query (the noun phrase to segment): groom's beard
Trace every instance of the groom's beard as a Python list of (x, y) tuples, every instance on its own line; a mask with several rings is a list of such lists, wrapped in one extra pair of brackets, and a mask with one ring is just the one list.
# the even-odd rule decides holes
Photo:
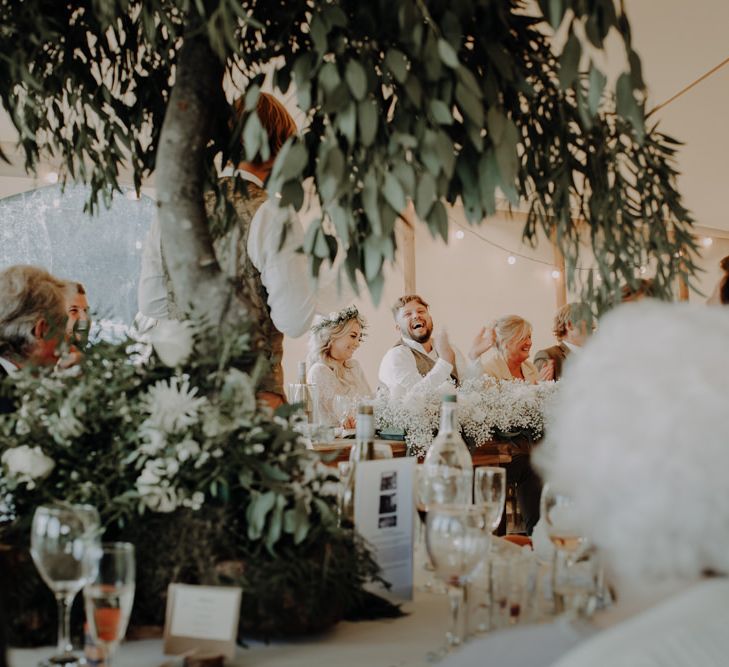
[(432, 332), (432, 328), (427, 326), (428, 325), (423, 325), (421, 328), (413, 330), (408, 327), (407, 333), (408, 337), (415, 342), (422, 344), (426, 343), (430, 339)]

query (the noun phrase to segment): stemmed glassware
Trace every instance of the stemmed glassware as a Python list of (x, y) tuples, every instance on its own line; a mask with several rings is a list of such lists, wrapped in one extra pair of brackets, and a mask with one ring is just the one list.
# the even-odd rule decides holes
[[(421, 524), (421, 546), (425, 541), (425, 529), (428, 512), (431, 505), (470, 504), (473, 475), (471, 471), (445, 466), (426, 467), (421, 465), (416, 468), (416, 507)], [(438, 590), (430, 574), (424, 585), (425, 590), (436, 592), (445, 592), (442, 588)], [(434, 567), (428, 558), (425, 564), (426, 571), (432, 572)]]
[(556, 592), (558, 580), (558, 562), (562, 562), (567, 569), (573, 566), (584, 551), (590, 547), (582, 533), (573, 499), (568, 495), (556, 489), (551, 484), (545, 484), (542, 491), (540, 513), (544, 520), (545, 529), (548, 536), (555, 548), (555, 552), (552, 563), (551, 580), (556, 612), (562, 612), (564, 608), (564, 599)]
[(426, 545), (436, 573), (448, 586), (451, 615), (450, 628), (446, 634), (446, 645), (440, 652), (428, 655), (431, 660), (436, 660), (444, 655), (450, 649), (458, 646), (463, 642), (466, 631), (466, 611), (464, 603), (464, 586), (486, 556), (489, 542), (490, 527), (488, 511), (483, 505), (456, 504), (429, 506), (426, 527)]
[(346, 425), (347, 421), (354, 418), (357, 404), (357, 398), (347, 395), (338, 394), (334, 397), (333, 406), (333, 410), (337, 418), (339, 431), (342, 437), (343, 437), (347, 429)]
[(78, 663), (78, 656), (74, 655), (70, 635), (70, 614), (71, 606), (76, 595), (86, 582), (94, 577), (99, 555), (99, 529), (98, 514), (95, 509), (88, 506), (75, 507), (69, 504), (60, 503), (38, 507), (35, 511), (31, 529), (31, 556), (42, 578), (53, 592), (58, 606), (58, 632), (57, 653), (44, 664), (51, 665)]
[(484, 506), (488, 512), (490, 526), (492, 533), (499, 526), (504, 511), (506, 495), (506, 472), (504, 468), (487, 466), (475, 468), (474, 475), (474, 503)]
[(131, 543), (118, 542), (103, 545), (95, 576), (84, 586), (84, 596), (86, 616), (92, 636), (96, 644), (102, 648), (106, 667), (111, 667), (112, 656), (118, 645), (125, 635), (134, 597), (135, 587), (135, 556), (134, 547)]

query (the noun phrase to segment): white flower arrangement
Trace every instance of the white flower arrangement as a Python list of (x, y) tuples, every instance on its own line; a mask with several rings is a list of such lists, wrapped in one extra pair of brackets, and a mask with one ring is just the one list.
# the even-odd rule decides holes
[(375, 400), (375, 410), (377, 429), (400, 429), (404, 431), (409, 453), (420, 456), (426, 453), (439, 426), (440, 405), (444, 394), (456, 393), (458, 398), (457, 416), (464, 435), (477, 446), (498, 438), (506, 438), (527, 433), (531, 439), (539, 439), (544, 433), (544, 415), (556, 391), (557, 382), (544, 382), (534, 385), (519, 381), (498, 381), (487, 377), (469, 380), (457, 389), (450, 380), (434, 390), (427, 392), (415, 390), (398, 399), (393, 399), (385, 389), (380, 390)]

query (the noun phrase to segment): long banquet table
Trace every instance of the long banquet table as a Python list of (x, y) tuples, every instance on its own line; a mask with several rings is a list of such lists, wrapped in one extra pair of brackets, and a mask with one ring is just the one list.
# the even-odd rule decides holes
[[(234, 667), (413, 667), (427, 664), (426, 653), (437, 649), (443, 644), (449, 621), (448, 599), (445, 594), (439, 595), (416, 590), (413, 600), (403, 603), (403, 610), (407, 615), (401, 618), (354, 622), (342, 621), (325, 633), (300, 639), (270, 642), (247, 641), (248, 649), (239, 648), (235, 660), (225, 664)], [(183, 660), (162, 654), (162, 640), (125, 641), (114, 658), (114, 667), (180, 667)], [(39, 661), (52, 656), (53, 648), (47, 647), (38, 649), (16, 649), (11, 651), (10, 667), (37, 667)], [(493, 546), (501, 553), (516, 553), (520, 548), (502, 540)], [(421, 568), (415, 567), (416, 586), (424, 574)]]

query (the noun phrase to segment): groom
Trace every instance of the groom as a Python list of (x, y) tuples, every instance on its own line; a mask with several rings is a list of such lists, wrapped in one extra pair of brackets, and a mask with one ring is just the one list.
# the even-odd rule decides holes
[[(468, 356), (469, 363), (451, 346), (446, 331), (433, 332), (433, 324), (428, 305), (418, 294), (401, 296), (393, 306), (392, 311), (401, 340), (385, 354), (380, 365), (379, 381), (389, 389), (391, 398), (399, 398), (416, 389), (431, 391), (451, 377), (458, 384), (466, 379), (480, 376), (482, 372), (479, 358), (493, 346), (493, 331), (484, 327), (475, 338)], [(517, 496), (524, 520), (527, 533), (530, 534), (539, 517), (539, 504), (541, 492), (541, 482), (530, 466), (528, 453), (514, 453), (511, 462), (505, 465), (508, 481), (516, 484)]]
[(435, 331), (428, 304), (417, 293), (400, 297), (391, 308), (397, 331), (401, 337), (397, 344), (386, 353), (380, 365), (379, 381), (387, 387), (393, 397), (400, 397), (415, 389), (432, 390), (450, 378), (458, 384), (468, 378), (478, 376), (481, 372), (478, 358), (492, 346), (491, 337), (484, 328), (475, 340), (469, 355), (469, 363), (465, 362), (461, 354), (451, 346), (446, 330)]

